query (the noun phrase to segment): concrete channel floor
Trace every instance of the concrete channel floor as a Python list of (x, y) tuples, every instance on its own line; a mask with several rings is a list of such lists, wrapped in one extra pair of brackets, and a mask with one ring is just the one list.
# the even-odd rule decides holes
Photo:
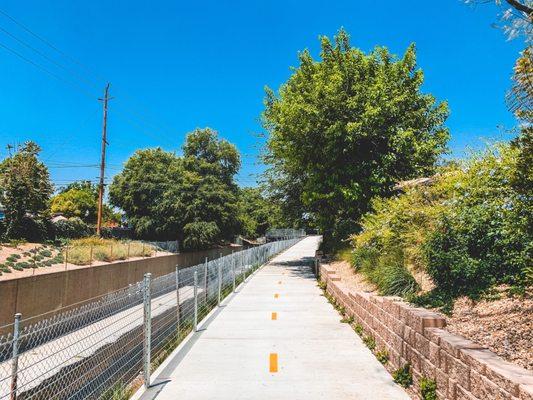
[(384, 400), (409, 399), (406, 393), (394, 383), (390, 375), (365, 346), (348, 324), (340, 323), (340, 316), (327, 301), (316, 284), (310, 265), (320, 238), (315, 236), (306, 238), (278, 256), (252, 276), (248, 282), (220, 308), (219, 314), (212, 318), (191, 338), (190, 343), (174, 354), (153, 378), (151, 388), (139, 397), (143, 400), (198, 400), (229, 399), (233, 400), (256, 399), (296, 400), (333, 399)]

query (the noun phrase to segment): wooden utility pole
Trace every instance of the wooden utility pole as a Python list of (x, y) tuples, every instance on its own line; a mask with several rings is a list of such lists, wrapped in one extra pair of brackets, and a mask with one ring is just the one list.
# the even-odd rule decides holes
[(101, 231), (103, 211), (104, 182), (105, 174), (105, 160), (107, 141), (107, 117), (109, 94), (109, 90), (110, 84), (108, 83), (105, 89), (104, 98), (98, 100), (103, 101), (103, 115), (102, 138), (101, 154), (100, 173), (99, 186), (98, 203), (97, 226), (96, 232), (99, 237), (101, 235)]

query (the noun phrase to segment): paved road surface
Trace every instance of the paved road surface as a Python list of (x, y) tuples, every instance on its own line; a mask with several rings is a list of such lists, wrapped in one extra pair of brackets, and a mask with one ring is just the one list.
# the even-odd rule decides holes
[(318, 237), (308, 237), (280, 255), (254, 275), (246, 285), (222, 307), (220, 313), (192, 338), (190, 345), (183, 348), (153, 380), (153, 386), (141, 396), (141, 400), (215, 400), (274, 399), (278, 400), (353, 399), (383, 400), (410, 399), (403, 390), (393, 383), (390, 376), (348, 325), (339, 322), (340, 316), (321, 294), (308, 265), (318, 245)]

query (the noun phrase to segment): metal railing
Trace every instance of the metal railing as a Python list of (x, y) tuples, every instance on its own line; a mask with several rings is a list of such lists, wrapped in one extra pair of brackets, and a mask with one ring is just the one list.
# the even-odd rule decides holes
[(194, 266), (181, 269), (177, 266), (175, 272), (155, 278), (146, 273), (143, 281), (101, 297), (87, 304), (36, 322), (17, 314), (12, 324), (0, 328), (11, 332), (0, 338), (0, 400), (12, 400), (113, 399), (119, 392), (124, 394), (143, 384), (149, 386), (151, 372), (171, 353), (188, 334), (197, 329), (201, 320), (255, 270), (275, 255), (296, 243), (298, 238), (269, 243), (244, 250)]
[(273, 229), (269, 229), (265, 234), (266, 239), (285, 239), (297, 237), (302, 237), (306, 234), (304, 229), (282, 228), (277, 228)]

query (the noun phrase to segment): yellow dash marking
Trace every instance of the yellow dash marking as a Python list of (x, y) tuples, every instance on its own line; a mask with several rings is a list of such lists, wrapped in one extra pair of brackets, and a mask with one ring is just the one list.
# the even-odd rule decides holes
[(269, 371), (270, 373), (274, 373), (278, 372), (278, 357), (277, 353), (270, 353), (269, 360)]
[(277, 312), (272, 312), (271, 319), (273, 320), (277, 320)]
[(275, 295), (274, 293), (274, 298), (278, 298), (279, 296), (280, 295), (276, 293)]

